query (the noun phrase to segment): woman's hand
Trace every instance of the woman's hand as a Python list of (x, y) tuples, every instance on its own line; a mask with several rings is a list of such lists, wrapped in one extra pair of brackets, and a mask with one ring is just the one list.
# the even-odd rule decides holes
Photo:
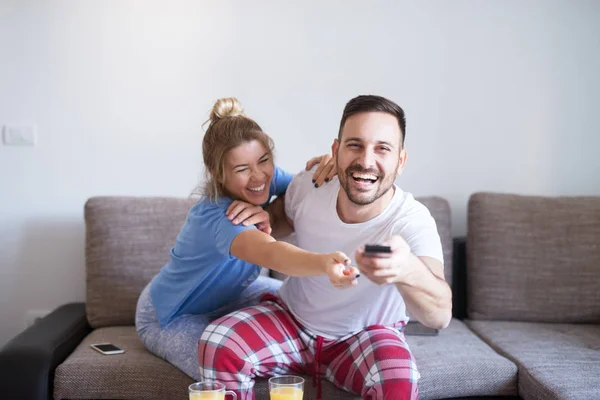
[(336, 160), (335, 156), (331, 156), (330, 154), (326, 154), (321, 156), (312, 158), (307, 162), (305, 170), (308, 171), (314, 167), (314, 165), (319, 164), (313, 175), (313, 182), (317, 188), (318, 187), (332, 179), (337, 173)]
[(356, 286), (358, 283), (357, 279), (360, 275), (358, 269), (350, 265), (350, 260), (343, 252), (335, 252), (322, 255), (323, 265), (331, 284), (338, 289), (344, 289), (350, 287)]
[(241, 224), (245, 226), (254, 225), (261, 231), (269, 235), (270, 235), (272, 231), (269, 213), (260, 206), (255, 205), (238, 200), (236, 200), (227, 208), (226, 215), (231, 222), (235, 225)]

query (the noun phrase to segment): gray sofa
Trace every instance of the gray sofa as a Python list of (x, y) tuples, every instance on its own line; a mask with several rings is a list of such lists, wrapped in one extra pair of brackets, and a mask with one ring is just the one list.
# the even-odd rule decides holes
[(497, 194), (474, 194), (469, 201), (467, 253), (468, 326), (498, 352), (517, 364), (519, 394), (525, 399), (600, 399), (600, 197), (565, 197), (551, 198)]
[[(600, 198), (551, 199), (482, 193), (472, 196), (469, 206), (469, 233), (465, 251), (465, 240), (451, 238), (450, 211), (447, 201), (438, 197), (421, 198), (436, 220), (444, 249), (447, 279), (453, 285), (455, 316), (449, 327), (435, 337), (407, 336), (422, 376), (419, 386), (420, 399), (466, 398), (581, 399), (600, 399)], [(86, 303), (63, 306), (12, 341), (0, 351), (0, 393), (11, 393), (11, 398), (102, 399), (185, 399), (191, 379), (166, 362), (148, 352), (138, 340), (133, 324), (137, 297), (143, 288), (163, 265), (191, 204), (189, 200), (166, 198), (97, 197), (89, 200), (85, 206), (87, 294)], [(111, 342), (125, 349), (125, 355), (103, 356), (89, 348), (90, 343)], [(342, 392), (324, 381), (323, 399), (357, 399), (361, 397)], [(257, 399), (268, 399), (266, 381), (258, 380), (256, 390)], [(304, 399), (315, 399), (315, 392), (308, 376)]]

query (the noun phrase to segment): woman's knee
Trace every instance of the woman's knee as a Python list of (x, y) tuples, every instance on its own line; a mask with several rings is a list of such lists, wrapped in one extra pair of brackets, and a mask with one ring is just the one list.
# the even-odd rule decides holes
[(138, 329), (138, 335), (146, 348), (152, 353), (177, 365), (177, 360), (196, 359), (198, 340), (208, 323), (208, 319), (204, 316), (200, 315), (183, 315), (175, 319), (165, 326), (161, 326), (158, 321), (145, 325), (143, 329)]

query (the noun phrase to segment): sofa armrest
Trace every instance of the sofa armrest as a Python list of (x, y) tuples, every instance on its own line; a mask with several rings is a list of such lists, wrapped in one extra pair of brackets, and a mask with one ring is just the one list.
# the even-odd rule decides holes
[(54, 369), (62, 363), (81, 341), (91, 330), (87, 321), (84, 303), (73, 303), (61, 306), (45, 317), (18, 335), (0, 350), (0, 393), (12, 399), (53, 399)]
[(466, 285), (467, 280), (466, 271), (466, 237), (455, 237), (453, 241), (453, 285), (452, 289), (453, 293), (453, 316), (461, 320), (466, 318), (466, 292), (467, 294)]

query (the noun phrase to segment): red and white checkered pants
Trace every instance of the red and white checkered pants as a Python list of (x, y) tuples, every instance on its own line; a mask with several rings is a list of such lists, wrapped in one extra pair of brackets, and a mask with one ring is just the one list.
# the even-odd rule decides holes
[(317, 397), (321, 397), (321, 375), (341, 389), (363, 395), (363, 399), (373, 400), (378, 399), (393, 400), (408, 399), (413, 400), (418, 398), (417, 381), (419, 376), (414, 359), (407, 345), (403, 334), (396, 327), (372, 326), (360, 332), (335, 340), (325, 339), (310, 332), (298, 323), (281, 300), (271, 295), (266, 295), (263, 303), (230, 314), (215, 321), (206, 328), (199, 341), (199, 353), (200, 375), (207, 380), (217, 380), (223, 382), (228, 389), (236, 392), (239, 400), (254, 400), (254, 378), (291, 374), (313, 373), (313, 385), (318, 384)]

